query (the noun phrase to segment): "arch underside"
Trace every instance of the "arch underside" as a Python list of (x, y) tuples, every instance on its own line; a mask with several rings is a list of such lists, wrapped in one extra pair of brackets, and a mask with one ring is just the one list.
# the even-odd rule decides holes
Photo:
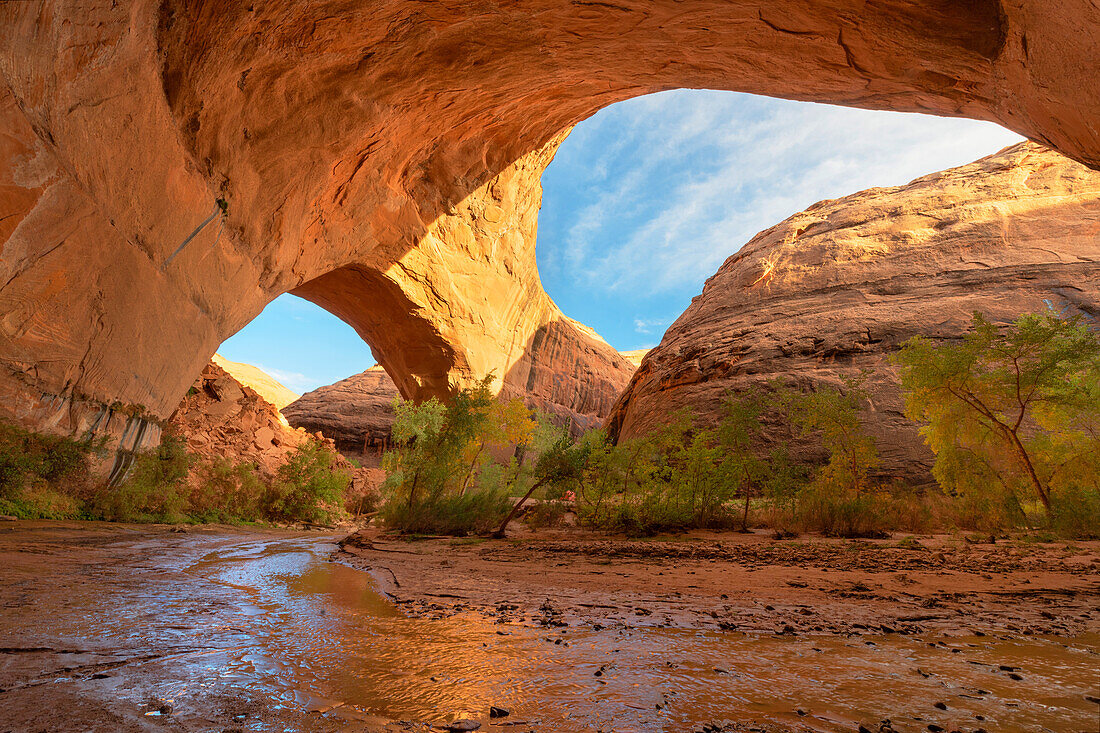
[[(217, 346), (281, 293), (294, 291), (339, 315), (367, 339), (406, 397), (440, 396), (492, 371), (502, 378), (502, 392), (537, 384), (569, 411), (601, 410), (599, 398), (569, 392), (586, 379), (623, 385), (630, 368), (606, 345), (564, 317), (540, 288), (534, 258), (540, 176), (568, 128), (604, 106), (636, 95), (679, 87), (725, 89), (854, 106), (988, 119), (1043, 142), (1093, 167), (1100, 167), (1098, 11), (1088, 0), (923, 1), (787, 0), (780, 2), (625, 0), (603, 3), (534, 0), (511, 3), (280, 1), (125, 0), (97, 7), (74, 0), (37, 0), (0, 6), (0, 412), (30, 425), (73, 431), (88, 429), (111, 404), (154, 418), (167, 417)], [(569, 372), (571, 384), (551, 384), (549, 366)]]

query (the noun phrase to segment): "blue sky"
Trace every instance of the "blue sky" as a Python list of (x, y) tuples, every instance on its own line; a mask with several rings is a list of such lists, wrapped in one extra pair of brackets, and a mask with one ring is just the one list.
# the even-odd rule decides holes
[[(1020, 137), (991, 123), (845, 108), (723, 92), (681, 90), (646, 96), (608, 107), (577, 126), (543, 176), (544, 194), (538, 233), (538, 263), (544, 287), (566, 314), (591, 326), (615, 347), (623, 350), (652, 347), (720, 265), (758, 232), (820, 200), (839, 197), (870, 187), (902, 184), (925, 174), (971, 161), (1019, 141)], [(369, 349), (350, 327), (309, 302), (284, 294), (218, 350), (229, 359), (255, 364), (298, 392), (340, 380), (373, 364)]]

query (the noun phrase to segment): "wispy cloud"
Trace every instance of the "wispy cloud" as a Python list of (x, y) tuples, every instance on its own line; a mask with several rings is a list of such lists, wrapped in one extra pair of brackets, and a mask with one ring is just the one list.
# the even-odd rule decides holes
[[(1020, 140), (1019, 136), (990, 123), (791, 102), (719, 92), (670, 92), (636, 99), (611, 107), (586, 122), (576, 143), (568, 139), (554, 164), (569, 170), (564, 185), (548, 185), (544, 209), (557, 207), (556, 196), (564, 196), (569, 213), (559, 216), (559, 225), (540, 235), (539, 249), (549, 283), (559, 280), (633, 298), (699, 289), (703, 280), (758, 232), (822, 199), (843, 196), (868, 187), (903, 184), (918, 176), (971, 161)], [(635, 319), (635, 330), (650, 318)], [(547, 184), (558, 183), (550, 171)]]
[(651, 334), (663, 332), (664, 328), (671, 322), (666, 319), (636, 319), (634, 320), (635, 332), (642, 334)]
[(256, 364), (257, 367), (291, 389), (299, 393), (304, 393), (317, 388), (326, 383), (324, 381), (298, 372), (290, 371), (269, 367), (262, 364)]

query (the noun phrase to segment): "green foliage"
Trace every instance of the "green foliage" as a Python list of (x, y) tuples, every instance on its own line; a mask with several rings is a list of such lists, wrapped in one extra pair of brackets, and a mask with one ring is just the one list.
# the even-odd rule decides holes
[(350, 474), (337, 465), (337, 456), (320, 441), (311, 438), (297, 447), (278, 470), (276, 478), (264, 498), (265, 514), (268, 518), (280, 520), (325, 523), (340, 515), (342, 511), (344, 493), (350, 482)]
[(381, 517), (387, 526), (407, 532), (461, 535), (488, 531), (509, 514), (509, 493), (525, 489), (529, 474), (516, 459), (505, 467), (493, 459), (493, 454), (516, 449), (520, 452), (530, 444), (537, 431), (536, 422), (520, 399), (503, 402), (494, 399), (490, 388), (494, 377), (490, 375), (472, 388), (461, 390), (447, 406), (433, 398), (419, 405), (395, 399), (395, 421), (392, 434), (395, 447), (384, 455), (382, 464), (389, 474), (382, 488), (385, 499)]
[(459, 536), (488, 533), (496, 527), (501, 518), (509, 512), (510, 502), (509, 496), (503, 491), (488, 489), (474, 489), (463, 494), (453, 493), (426, 497), (410, 505), (404, 501), (388, 501), (381, 510), (381, 517), (386, 526), (415, 534), (439, 534)]
[(854, 537), (885, 536), (888, 525), (889, 494), (873, 484), (869, 474), (878, 464), (877, 448), (865, 431), (858, 413), (867, 396), (862, 387), (864, 376), (846, 381), (844, 390), (820, 384), (814, 390), (803, 392), (777, 387), (775, 399), (789, 423), (803, 435), (819, 439), (828, 456), (826, 464), (819, 468), (808, 483), (794, 491), (791, 503), (793, 514), (788, 521), (805, 531), (817, 531), (829, 536)]
[[(668, 423), (644, 436), (611, 445), (602, 432), (591, 433), (582, 442), (587, 443), (587, 458), (583, 482), (577, 493), (578, 520), (589, 526), (636, 535), (650, 535), (693, 528), (726, 528), (734, 526), (738, 519), (729, 503), (740, 493), (747, 499), (761, 480), (763, 462), (747, 449), (758, 428), (754, 421), (760, 405), (743, 409), (741, 404), (731, 399), (725, 420), (717, 429), (693, 429), (690, 414), (675, 414)], [(747, 513), (742, 511), (741, 522), (747, 521)]]
[(153, 450), (137, 454), (129, 474), (119, 486), (106, 488), (93, 500), (94, 512), (109, 521), (176, 523), (186, 521), (187, 495), (187, 476), (193, 461), (182, 438), (167, 432), (162, 435), (162, 442)]
[(189, 517), (195, 521), (207, 523), (243, 523), (258, 522), (268, 518), (265, 511), (268, 489), (258, 475), (256, 465), (250, 462), (236, 464), (222, 457), (199, 465), (192, 470), (197, 479), (190, 490), (187, 503)]
[(12, 499), (24, 490), (44, 483), (69, 486), (86, 482), (88, 478), (88, 459), (102, 451), (102, 442), (80, 441), (64, 436), (35, 433), (13, 425), (0, 422), (0, 499)]
[(934, 475), (944, 489), (961, 498), (964, 524), (1018, 523), (1024, 519), (1024, 503), (1030, 498), (1040, 501), (1051, 521), (1079, 534), (1097, 533), (1097, 513), (1083, 512), (1100, 490), (1100, 340), (1082, 324), (1080, 317), (1062, 318), (1052, 314), (1024, 315), (1008, 327), (1000, 328), (975, 312), (972, 329), (961, 342), (938, 343), (922, 337), (911, 339), (897, 355), (909, 418), (923, 423), (922, 434), (936, 455)]

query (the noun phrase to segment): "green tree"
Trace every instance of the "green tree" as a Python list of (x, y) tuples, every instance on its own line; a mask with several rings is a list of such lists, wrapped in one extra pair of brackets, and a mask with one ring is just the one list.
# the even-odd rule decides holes
[(574, 444), (567, 431), (562, 429), (558, 438), (544, 451), (539, 455), (535, 463), (533, 481), (527, 491), (513, 506), (494, 533), (494, 537), (502, 538), (509, 522), (518, 514), (523, 505), (538, 489), (549, 486), (564, 486), (579, 482), (583, 476), (589, 453), (588, 444)]
[(727, 473), (743, 495), (743, 508), (741, 522), (741, 531), (748, 531), (748, 520), (751, 496), (769, 474), (769, 462), (758, 455), (761, 432), (761, 420), (766, 404), (762, 391), (754, 387), (738, 393), (729, 393), (724, 404), (724, 415), (718, 429), (718, 435), (724, 454), (724, 462)]
[(801, 392), (781, 388), (778, 399), (784, 406), (789, 423), (806, 435), (819, 435), (828, 456), (828, 463), (817, 473), (816, 482), (821, 486), (831, 486), (858, 496), (870, 488), (868, 475), (879, 463), (878, 454), (873, 440), (864, 430), (860, 416), (861, 405), (868, 397), (862, 385), (866, 378), (866, 374), (845, 381), (845, 389), (820, 384), (813, 391)]
[(939, 343), (917, 336), (906, 343), (897, 355), (908, 418), (924, 423), (922, 434), (936, 455), (935, 476), (945, 488), (965, 493), (979, 490), (991, 480), (1013, 495), (1030, 491), (1050, 513), (1053, 493), (1061, 489), (1096, 488), (1098, 439), (1100, 418), (1100, 339), (1085, 327), (1080, 317), (1063, 318), (1053, 314), (1025, 314), (1009, 327), (1000, 328), (975, 312), (971, 331), (960, 341)]

